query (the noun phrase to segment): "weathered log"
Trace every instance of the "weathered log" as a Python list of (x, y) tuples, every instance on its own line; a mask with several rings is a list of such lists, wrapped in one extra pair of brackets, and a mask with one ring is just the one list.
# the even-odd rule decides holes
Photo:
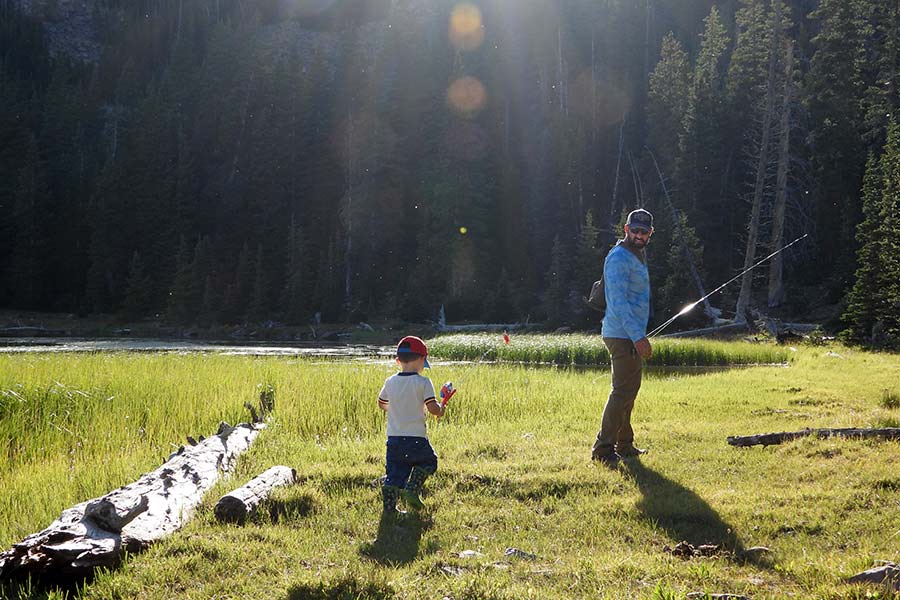
[(900, 591), (900, 565), (889, 561), (883, 561), (882, 566), (875, 567), (853, 576), (848, 579), (848, 583), (868, 583), (885, 585), (897, 591)]
[(229, 471), (240, 454), (247, 450), (264, 425), (243, 423), (234, 427), (222, 422), (217, 434), (188, 447), (182, 447), (170, 456), (162, 466), (131, 483), (100, 497), (76, 505), (63, 511), (59, 518), (42, 531), (31, 535), (0, 555), (0, 579), (22, 578), (30, 576), (40, 579), (69, 581), (90, 576), (97, 567), (113, 567), (118, 565), (125, 552), (138, 552), (182, 527), (189, 519), (205, 493), (218, 481), (220, 473)]
[(749, 597), (742, 595), (726, 593), (691, 592), (687, 594), (687, 599), (697, 599), (704, 600), (708, 599), (713, 600), (751, 600)]
[(842, 437), (870, 439), (874, 438), (887, 439), (900, 439), (900, 428), (821, 428), (819, 429), (808, 429), (792, 432), (783, 432), (749, 435), (751, 436), (731, 436), (727, 437), (727, 443), (732, 446), (745, 447), (760, 445), (766, 446), (779, 444), (802, 437), (813, 436), (820, 438)]
[(216, 518), (220, 521), (241, 523), (245, 521), (271, 493), (275, 488), (292, 485), (296, 482), (296, 471), (288, 466), (273, 466), (244, 485), (223, 496), (217, 503), (214, 510)]

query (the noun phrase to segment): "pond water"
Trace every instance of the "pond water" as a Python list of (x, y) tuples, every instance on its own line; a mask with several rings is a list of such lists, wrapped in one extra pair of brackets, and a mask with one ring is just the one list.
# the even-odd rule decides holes
[(232, 340), (222, 341), (164, 340), (152, 339), (98, 339), (76, 338), (45, 338), (0, 338), (0, 352), (5, 353), (32, 352), (85, 352), (116, 351), (151, 352), (207, 352), (234, 355), (269, 356), (303, 356), (333, 358), (387, 358), (392, 354), (392, 348), (381, 346), (360, 344), (252, 342), (236, 343)]
[[(305, 357), (314, 358), (382, 362), (390, 361), (394, 352), (394, 347), (365, 344), (320, 343), (310, 342), (304, 343), (252, 342), (236, 343), (232, 340), (210, 341), (142, 339), (54, 338), (45, 337), (33, 338), (0, 338), (0, 353), (16, 353), (35, 352), (42, 353), (65, 352), (129, 352), (216, 353), (226, 355)], [(748, 368), (756, 365), (709, 366), (645, 366), (644, 376), (655, 379), (708, 374), (738, 368)], [(537, 368), (558, 369), (595, 370), (609, 372), (609, 365), (576, 365), (530, 364), (525, 366)], [(445, 361), (436, 359), (431, 361), (437, 366), (470, 365), (477, 362), (493, 365), (493, 361)], [(522, 363), (504, 363), (519, 366)]]

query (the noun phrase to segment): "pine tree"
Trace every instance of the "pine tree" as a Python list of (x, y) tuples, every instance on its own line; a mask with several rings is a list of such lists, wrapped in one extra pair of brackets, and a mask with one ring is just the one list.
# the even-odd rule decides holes
[(269, 282), (266, 265), (264, 249), (262, 244), (257, 245), (256, 257), (253, 265), (254, 271), (253, 286), (251, 299), (248, 311), (248, 320), (260, 322), (267, 317), (269, 308)]
[(850, 261), (843, 259), (850, 254), (854, 229), (859, 219), (858, 194), (866, 156), (860, 136), (862, 115), (860, 108), (865, 89), (864, 69), (867, 62), (865, 39), (869, 34), (869, 24), (866, 17), (869, 6), (868, 0), (822, 0), (810, 17), (819, 21), (819, 33), (811, 40), (815, 49), (805, 81), (805, 101), (812, 124), (808, 142), (813, 149), (813, 170), (819, 188), (817, 192), (816, 230), (826, 233), (820, 245), (819, 268), (829, 271), (838, 266), (835, 286), (841, 285), (850, 268)]
[(757, 109), (760, 99), (765, 93), (767, 72), (773, 32), (767, 0), (741, 0), (741, 7), (736, 14), (737, 33), (735, 47), (729, 63), (726, 86), (729, 98), (729, 106), (733, 120), (737, 122), (740, 130), (746, 128), (746, 121)]
[[(701, 269), (703, 248), (695, 231), (688, 222), (685, 213), (677, 213), (675, 222), (672, 226), (671, 242), (666, 249), (666, 277), (663, 285), (659, 292), (660, 305), (657, 309), (657, 314), (672, 315), (677, 314), (684, 306), (697, 299), (695, 282), (690, 267), (690, 260)], [(698, 325), (706, 321), (701, 306), (697, 306), (695, 310), (681, 318), (678, 324), (683, 326), (691, 322)]]
[(14, 234), (14, 243), (10, 262), (8, 279), (15, 305), (24, 308), (41, 308), (45, 298), (47, 281), (46, 272), (50, 258), (47, 254), (47, 222), (51, 215), (47, 209), (46, 200), (49, 192), (44, 161), (41, 156), (36, 139), (32, 138), (29, 143), (24, 165), (18, 176), (13, 212)]
[(226, 288), (223, 303), (224, 307), (222, 318), (227, 323), (238, 323), (243, 321), (248, 309), (253, 282), (253, 266), (248, 243), (244, 242), (238, 257), (233, 280)]
[(202, 236), (195, 245), (191, 267), (191, 279), (193, 283), (193, 288), (190, 303), (192, 310), (197, 316), (197, 323), (202, 326), (208, 326), (216, 320), (221, 309), (218, 264), (212, 242), (209, 236)]
[[(691, 222), (701, 229), (729, 232), (728, 211), (722, 209), (722, 175), (727, 169), (727, 163), (732, 159), (733, 147), (722, 138), (726, 97), (724, 87), (724, 66), (728, 42), (728, 35), (717, 9), (714, 5), (705, 20), (705, 29), (701, 39), (701, 46), (695, 65), (676, 163), (677, 204), (680, 209), (687, 211)], [(722, 264), (731, 254), (725, 237), (722, 245), (706, 252), (723, 272), (728, 266)]]
[(660, 51), (660, 59), (650, 76), (647, 107), (648, 139), (649, 145), (659, 158), (661, 170), (670, 175), (674, 172), (674, 162), (677, 154), (679, 141), (682, 137), (691, 89), (691, 67), (687, 54), (673, 33), (669, 31), (663, 39)]
[(308, 314), (312, 283), (307, 263), (306, 246), (303, 230), (293, 217), (292, 217), (288, 235), (288, 259), (280, 301), (281, 314), (288, 323), (295, 324), (303, 323)]
[(900, 253), (900, 122), (895, 121), (889, 127), (884, 151), (879, 160), (870, 155), (863, 186), (863, 219), (857, 230), (858, 243), (856, 281), (848, 296), (846, 310), (842, 318), (849, 325), (846, 334), (848, 339), (900, 347)]
[(543, 306), (548, 325), (557, 326), (565, 322), (569, 315), (567, 308), (569, 292), (567, 265), (567, 254), (558, 234), (554, 239), (550, 257), (550, 265), (545, 275)]
[(595, 226), (592, 211), (588, 210), (577, 239), (576, 248), (574, 278), (574, 291), (583, 294), (585, 289), (590, 289), (590, 285), (599, 278), (602, 273), (602, 253), (599, 243), (599, 229)]
[(120, 312), (121, 317), (127, 320), (136, 320), (146, 316), (151, 311), (151, 283), (149, 277), (145, 275), (143, 263), (138, 252), (136, 250), (132, 256), (127, 280), (127, 284), (123, 306)]
[(166, 316), (169, 321), (180, 324), (189, 324), (196, 316), (194, 300), (196, 295), (196, 287), (193, 275), (193, 263), (187, 240), (182, 237), (175, 263), (176, 270), (170, 290), (166, 310)]

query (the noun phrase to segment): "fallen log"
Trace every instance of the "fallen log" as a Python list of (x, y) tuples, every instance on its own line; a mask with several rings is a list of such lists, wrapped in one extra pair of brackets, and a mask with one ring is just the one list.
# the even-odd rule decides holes
[(730, 445), (740, 447), (747, 447), (757, 445), (769, 446), (779, 444), (802, 437), (813, 436), (824, 439), (835, 437), (870, 439), (874, 438), (881, 439), (900, 439), (900, 428), (821, 428), (819, 429), (808, 429), (792, 432), (783, 432), (760, 434), (745, 436), (729, 436), (726, 441)]
[(256, 477), (243, 486), (236, 489), (220, 498), (215, 507), (214, 512), (217, 519), (222, 522), (230, 522), (243, 523), (271, 493), (275, 488), (294, 484), (296, 480), (296, 470), (286, 466), (274, 466)]
[(42, 580), (65, 583), (89, 577), (97, 567), (111, 568), (118, 565), (125, 553), (139, 552), (158, 540), (180, 529), (189, 519), (205, 493), (218, 481), (221, 473), (230, 471), (240, 454), (247, 450), (264, 425), (243, 423), (233, 427), (221, 422), (217, 434), (176, 451), (156, 470), (143, 475), (136, 481), (100, 497), (76, 505), (63, 511), (60, 517), (42, 531), (29, 536), (0, 555), (0, 579), (18, 579), (30, 576)]
[(848, 583), (866, 583), (879, 584), (891, 588), (896, 591), (900, 591), (900, 565), (889, 561), (881, 561), (883, 564), (853, 576), (848, 579)]
[(687, 594), (687, 598), (693, 600), (693, 599), (706, 600), (751, 600), (750, 597), (742, 595), (726, 593), (691, 592)]

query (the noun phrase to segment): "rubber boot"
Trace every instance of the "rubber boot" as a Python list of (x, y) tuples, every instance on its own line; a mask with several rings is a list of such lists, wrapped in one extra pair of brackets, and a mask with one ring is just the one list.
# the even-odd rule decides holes
[(403, 513), (397, 509), (397, 503), (400, 497), (401, 488), (394, 486), (382, 486), (383, 508), (383, 513), (391, 515)]
[(404, 499), (408, 505), (415, 509), (422, 510), (425, 506), (419, 495), (426, 479), (434, 472), (434, 468), (415, 466), (412, 470), (410, 476), (402, 493)]

